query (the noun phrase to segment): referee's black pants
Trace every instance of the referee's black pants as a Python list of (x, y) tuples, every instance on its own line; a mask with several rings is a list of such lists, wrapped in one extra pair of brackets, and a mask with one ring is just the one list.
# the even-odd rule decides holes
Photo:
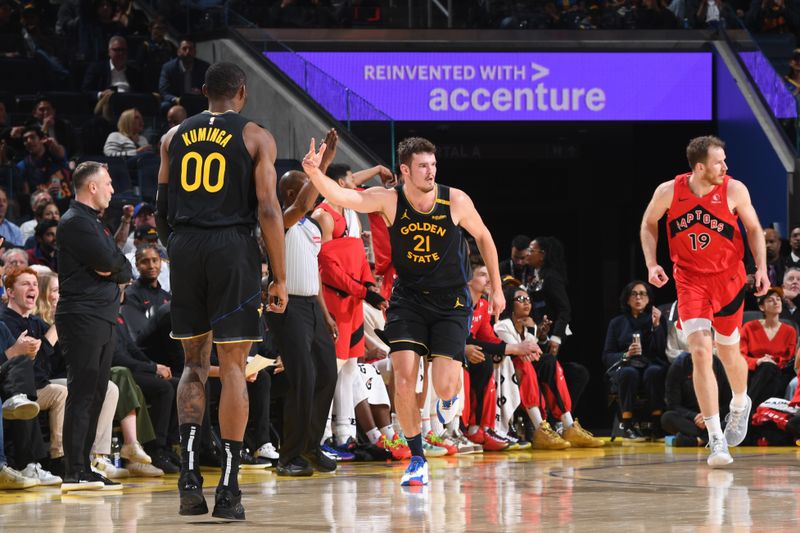
[(88, 472), (91, 466), (90, 453), (95, 437), (98, 417), (106, 394), (115, 342), (115, 326), (110, 322), (94, 317), (83, 315), (56, 315), (56, 324), (64, 358), (67, 365), (67, 382), (68, 394), (65, 408), (63, 437), (65, 458), (65, 473), (68, 477), (83, 472)]
[(326, 326), (320, 307), (315, 296), (307, 297), (290, 295), (285, 312), (281, 314), (269, 313), (267, 317), (270, 333), (274, 335), (283, 364), (288, 386), (284, 407), (283, 439), (279, 451), (281, 464), (286, 464), (296, 457), (319, 446), (323, 434), (337, 379), (337, 366), (334, 345)]

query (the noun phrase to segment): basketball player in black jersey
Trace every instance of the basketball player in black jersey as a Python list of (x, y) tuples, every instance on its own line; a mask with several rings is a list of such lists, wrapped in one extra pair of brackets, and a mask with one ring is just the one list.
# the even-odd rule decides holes
[(398, 157), (403, 184), (392, 189), (377, 187), (361, 191), (345, 189), (323, 175), (318, 168), (325, 144), (316, 152), (314, 138), (302, 166), (320, 193), (332, 203), (364, 213), (380, 213), (389, 228), (393, 264), (398, 272), (387, 314), (386, 334), (390, 344), (395, 386), (395, 405), (399, 420), (412, 452), (411, 462), (402, 479), (401, 485), (423, 485), (428, 483), (428, 469), (423, 455), (420, 417), (415, 391), (420, 355), (432, 360), (432, 383), (439, 398), (446, 399), (436, 406), (440, 421), (447, 423), (455, 416), (457, 395), (460, 388), (472, 304), (467, 286), (469, 267), (462, 227), (473, 236), (489, 271), (491, 282), (490, 313), (499, 314), (505, 307), (500, 278), (495, 244), (469, 196), (460, 190), (436, 184), (436, 147), (423, 138), (408, 138), (398, 145)]
[(269, 132), (239, 114), (246, 101), (245, 73), (233, 63), (217, 63), (208, 69), (203, 90), (209, 101), (209, 110), (189, 118), (167, 133), (162, 144), (157, 203), (159, 236), (166, 245), (171, 262), (172, 308), (172, 337), (181, 340), (185, 354), (185, 366), (176, 395), (181, 437), (182, 461), (179, 485), (181, 515), (207, 514), (198, 461), (199, 432), (205, 408), (205, 388), (212, 342), (216, 344), (222, 385), (219, 422), (224, 448), (221, 478), (217, 488), (213, 517), (245, 519), (237, 479), (242, 442), (248, 415), (248, 398), (244, 370), (251, 343), (260, 340), (258, 311), (260, 303), (260, 252), (252, 232), (258, 222), (267, 248), (274, 281), (269, 288), (269, 312), (283, 312), (287, 303), (282, 213), (276, 196), (275, 141)]

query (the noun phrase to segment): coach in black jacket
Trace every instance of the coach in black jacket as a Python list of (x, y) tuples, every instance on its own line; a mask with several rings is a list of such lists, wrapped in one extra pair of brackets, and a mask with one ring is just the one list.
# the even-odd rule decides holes
[(127, 283), (131, 278), (130, 263), (117, 247), (111, 234), (98, 217), (100, 211), (107, 208), (114, 192), (106, 166), (96, 162), (87, 161), (78, 165), (72, 177), (77, 196), (61, 220), (57, 237), (59, 269), (60, 297), (55, 319), (64, 358), (67, 364), (69, 394), (66, 402), (64, 431), (65, 477), (62, 490), (79, 490), (88, 483), (100, 481), (108, 485), (113, 483), (92, 472), (89, 455), (96, 431), (97, 419), (105, 396), (114, 348), (116, 324), (120, 298), (119, 284)]

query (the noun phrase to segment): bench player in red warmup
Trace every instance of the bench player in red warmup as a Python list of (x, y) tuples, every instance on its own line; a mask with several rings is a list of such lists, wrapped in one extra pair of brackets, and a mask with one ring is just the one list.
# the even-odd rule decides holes
[[(641, 228), (641, 240), (650, 282), (657, 287), (663, 286), (669, 278), (657, 262), (656, 253), (659, 220), (667, 213), (667, 232), (677, 292), (680, 326), (686, 335), (694, 366), (694, 387), (709, 436), (710, 454), (707, 461), (712, 468), (732, 463), (728, 447), (740, 444), (745, 439), (752, 403), (747, 394), (747, 365), (739, 350), (739, 328), (742, 322), (745, 280), (746, 276), (742, 261), (744, 246), (737, 220), (742, 221), (757, 268), (755, 275), (756, 296), (764, 294), (769, 286), (766, 265), (766, 249), (761, 227), (746, 186), (726, 174), (724, 142), (712, 135), (692, 139), (687, 147), (687, 159), (692, 170), (658, 186), (644, 215)], [(717, 383), (712, 367), (712, 328), (714, 329), (718, 355), (724, 366), (733, 394), (724, 434), (719, 417)]]

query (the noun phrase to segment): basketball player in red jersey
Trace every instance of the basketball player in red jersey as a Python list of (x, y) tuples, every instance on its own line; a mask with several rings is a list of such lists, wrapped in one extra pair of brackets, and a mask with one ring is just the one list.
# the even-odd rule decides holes
[[(745, 437), (752, 404), (747, 394), (747, 366), (739, 351), (739, 327), (742, 323), (744, 291), (746, 276), (742, 261), (744, 246), (737, 219), (743, 222), (757, 268), (755, 275), (756, 295), (763, 295), (769, 287), (766, 265), (766, 252), (762, 229), (745, 185), (726, 174), (724, 142), (713, 136), (703, 136), (691, 140), (687, 148), (687, 159), (692, 170), (658, 186), (644, 215), (641, 228), (641, 240), (650, 282), (657, 287), (663, 286), (669, 279), (656, 257), (659, 219), (666, 213), (670, 252), (677, 291), (680, 326), (686, 335), (694, 366), (694, 387), (709, 436), (710, 453), (707, 463), (713, 467), (724, 466), (733, 462), (727, 447), (739, 445)], [(712, 366), (712, 349), (714, 339), (717, 346), (717, 353), (725, 368), (733, 394), (724, 434), (720, 424), (717, 385)], [(710, 334), (713, 327), (715, 338)]]
[(415, 390), (420, 357), (426, 357), (432, 362), (431, 380), (438, 397), (444, 399), (437, 403), (437, 416), (444, 426), (451, 421), (456, 413), (472, 304), (467, 285), (469, 266), (462, 228), (473, 236), (488, 269), (492, 288), (489, 313), (500, 314), (506, 305), (501, 286), (496, 248), (490, 233), (469, 196), (462, 191), (436, 183), (436, 147), (424, 138), (408, 138), (398, 144), (398, 157), (403, 185), (390, 189), (375, 187), (362, 191), (345, 189), (323, 175), (318, 168), (326, 144), (317, 153), (313, 139), (302, 166), (320, 193), (332, 203), (364, 213), (378, 212), (389, 229), (393, 264), (398, 273), (388, 310), (385, 332), (391, 350), (397, 415), (412, 452), (410, 464), (401, 481), (402, 485), (424, 485), (428, 483), (428, 467), (423, 454), (419, 412)]

